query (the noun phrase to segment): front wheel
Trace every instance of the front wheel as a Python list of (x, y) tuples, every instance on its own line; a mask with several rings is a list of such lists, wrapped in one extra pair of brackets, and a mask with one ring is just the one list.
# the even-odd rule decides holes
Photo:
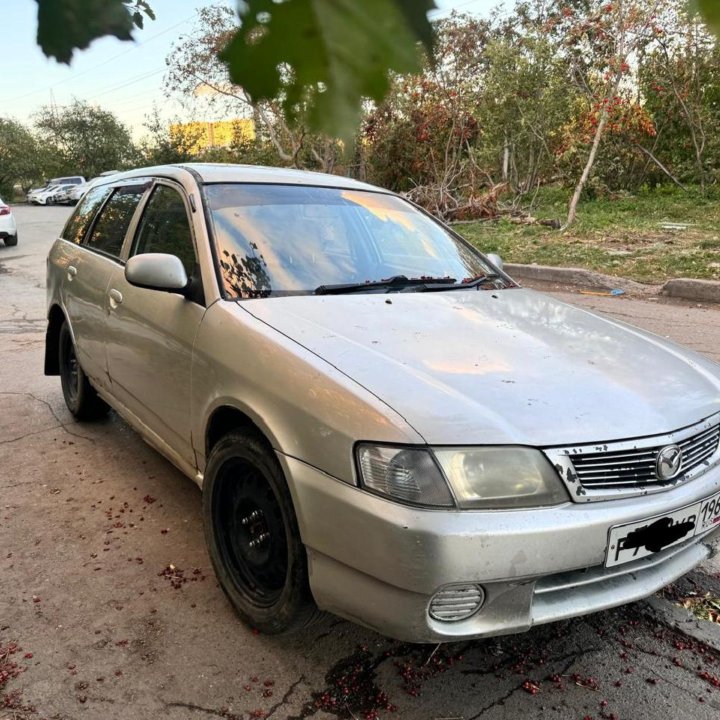
[(290, 494), (281, 468), (271, 448), (258, 436), (232, 431), (219, 441), (210, 454), (203, 484), (203, 509), (206, 540), (213, 565), (221, 586), (242, 619), (251, 626), (267, 634), (277, 634), (299, 629), (313, 621), (318, 614), (309, 589), (306, 553), (301, 541)]
[(15, 235), (11, 236), (7, 236), (4, 240), (5, 245), (10, 247), (11, 246), (16, 246), (18, 242), (18, 237), (16, 233)]
[(61, 382), (64, 398), (68, 409), (77, 420), (95, 420), (100, 419), (108, 413), (109, 407), (98, 395), (80, 366), (76, 355), (75, 346), (67, 322), (64, 322), (59, 332), (59, 366)]

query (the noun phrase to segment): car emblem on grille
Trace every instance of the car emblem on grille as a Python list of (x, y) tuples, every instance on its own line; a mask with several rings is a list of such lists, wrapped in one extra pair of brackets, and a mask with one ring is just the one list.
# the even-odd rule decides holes
[(677, 445), (670, 445), (661, 449), (658, 455), (656, 463), (656, 471), (657, 477), (661, 480), (669, 480), (678, 474), (682, 463), (683, 456), (682, 449)]

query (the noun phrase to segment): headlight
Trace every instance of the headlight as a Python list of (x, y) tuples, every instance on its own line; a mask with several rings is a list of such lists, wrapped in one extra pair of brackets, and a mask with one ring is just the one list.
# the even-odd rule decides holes
[(361, 444), (357, 446), (356, 451), (359, 475), (363, 487), (386, 497), (414, 504), (436, 507), (454, 507), (452, 496), (439, 468), (428, 450), (422, 449)]
[(559, 477), (543, 454), (538, 450), (516, 447), (470, 447), (466, 448), (437, 448), (434, 453), (450, 485), (459, 507), (465, 509), (516, 508), (557, 505), (568, 500), (567, 493)]

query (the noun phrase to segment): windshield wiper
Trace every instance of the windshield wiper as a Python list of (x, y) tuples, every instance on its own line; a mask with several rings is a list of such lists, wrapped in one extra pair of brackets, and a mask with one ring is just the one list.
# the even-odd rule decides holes
[(448, 283), (435, 283), (417, 287), (416, 286), (415, 291), (420, 292), (435, 292), (451, 290), (461, 290), (478, 288), (487, 283), (495, 281), (503, 278), (498, 273), (488, 273), (487, 275), (483, 275), (460, 282)]
[(456, 283), (456, 279), (448, 277), (438, 278), (429, 277), (409, 278), (404, 275), (397, 275), (390, 278), (377, 281), (369, 281), (361, 283), (352, 283), (332, 285), (321, 285), (314, 290), (314, 294), (318, 295), (333, 294), (346, 294), (371, 290), (399, 290), (406, 287), (417, 286), (428, 286), (441, 285), (450, 287), (454, 287)]
[(469, 290), (473, 288), (478, 288), (487, 283), (502, 279), (501, 276), (496, 273), (489, 273), (486, 275), (480, 275), (477, 277), (457, 283), (446, 285), (433, 285), (422, 289), (426, 292), (432, 292), (436, 290)]

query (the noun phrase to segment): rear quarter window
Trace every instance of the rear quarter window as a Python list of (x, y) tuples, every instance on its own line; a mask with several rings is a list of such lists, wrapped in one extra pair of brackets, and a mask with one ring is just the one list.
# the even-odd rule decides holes
[(111, 187), (101, 186), (90, 190), (80, 202), (66, 224), (61, 236), (64, 239), (77, 244), (81, 243), (97, 211), (111, 191)]

